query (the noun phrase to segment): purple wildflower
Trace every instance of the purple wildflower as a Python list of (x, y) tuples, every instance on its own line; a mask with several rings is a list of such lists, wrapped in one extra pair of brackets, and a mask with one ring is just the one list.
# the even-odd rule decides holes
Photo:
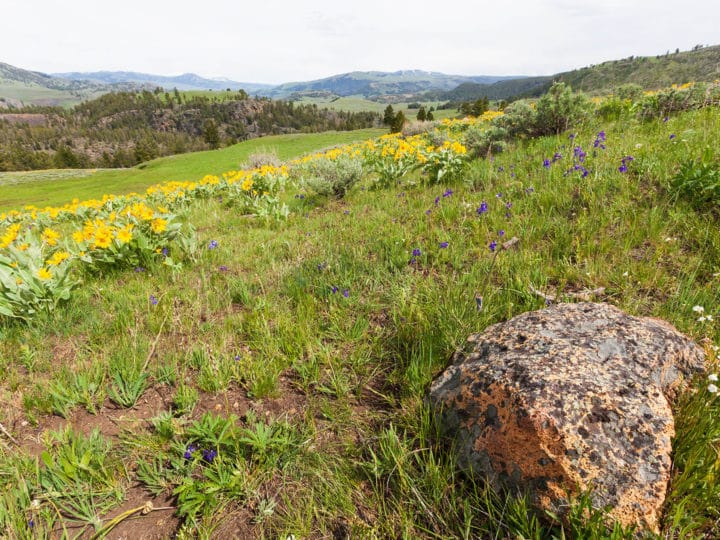
[(491, 252), (494, 252), (496, 250), (497, 246), (497, 242), (494, 240), (489, 244), (489, 248)]
[(624, 162), (618, 169), (619, 172), (623, 173), (627, 172), (628, 169)]
[(143, 267), (138, 266), (133, 270), (137, 273), (140, 273), (145, 272), (145, 268)]
[(418, 248), (414, 248), (412, 252), (413, 257), (417, 257), (421, 256), (421, 250)]
[(188, 459), (192, 459), (192, 455), (197, 449), (198, 448), (194, 445), (192, 444), (187, 447), (187, 449), (184, 454), (184, 458), (190, 460)]
[(486, 201), (482, 201), (480, 206), (477, 210), (477, 214), (480, 215), (481, 215), (487, 212), (488, 210), (488, 205)]
[(425, 212), (426, 215), (430, 215), (432, 210), (431, 209), (427, 209)]
[(552, 161), (554, 162), (559, 160), (562, 159), (562, 154), (558, 152), (556, 152), (553, 157)]
[(349, 289), (344, 289), (342, 293), (345, 298), (348, 298), (350, 296), (350, 292)]
[(437, 196), (434, 200), (434, 205), (437, 206), (439, 205), (440, 200), (440, 196)]
[(511, 202), (507, 202), (505, 206), (506, 206), (507, 210), (508, 209), (512, 208), (512, 204)]
[(151, 294), (149, 297), (149, 300), (152, 305), (157, 305), (158, 303), (158, 298)]
[(667, 116), (663, 118), (663, 122), (665, 123), (669, 121), (669, 117)]
[(213, 461), (217, 456), (217, 451), (214, 449), (209, 449), (207, 450), (203, 450), (202, 455), (204, 460), (208, 462), (208, 463), (212, 463)]
[(444, 249), (448, 247), (449, 243), (450, 242), (445, 241), (440, 243), (439, 246), (440, 249)]
[(166, 257), (168, 256), (169, 252), (168, 248), (167, 247), (163, 247), (161, 251), (162, 255)]
[(332, 286), (331, 291), (333, 294), (337, 293), (338, 289), (338, 287), (336, 286)]
[(448, 188), (443, 194), (442, 197), (445, 198), (450, 196), (454, 193), (453, 192), (452, 190)]
[(549, 169), (551, 165), (551, 161), (547, 158), (543, 160), (543, 167)]
[(208, 246), (208, 249), (216, 249), (218, 246), (218, 242), (215, 240), (211, 240)]
[(670, 134), (669, 139), (672, 140), (677, 136), (673, 133), (674, 134)]
[(505, 235), (505, 231), (501, 229), (500, 231), (499, 229), (498, 235), (502, 237), (503, 236)]
[(502, 198), (502, 193), (497, 193), (496, 196), (496, 198)]
[(219, 267), (219, 271), (223, 272), (227, 272), (228, 271), (228, 267), (226, 265), (222, 265)]

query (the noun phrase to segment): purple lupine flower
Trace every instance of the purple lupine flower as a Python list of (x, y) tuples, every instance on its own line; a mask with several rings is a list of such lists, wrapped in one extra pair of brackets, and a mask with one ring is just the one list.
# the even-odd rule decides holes
[(547, 158), (543, 160), (543, 167), (549, 169), (551, 165), (551, 161)]
[(604, 142), (605, 140), (606, 142), (606, 135), (604, 131), (605, 130), (601, 131), (597, 134), (597, 139)]
[(208, 249), (213, 250), (211, 249), (216, 249), (218, 246), (218, 242), (215, 240), (211, 240), (208, 246)]
[(348, 298), (350, 296), (350, 292), (349, 289), (344, 289), (342, 293), (345, 298)]
[(449, 246), (449, 242), (445, 241), (439, 244), (439, 248), (442, 249), (444, 249), (448, 247)]
[(663, 122), (665, 123), (669, 121), (669, 117), (667, 116), (663, 118)]
[(331, 291), (333, 294), (337, 293), (338, 289), (338, 287), (336, 286), (332, 286)]
[(157, 305), (158, 303), (158, 298), (151, 294), (149, 297), (149, 300), (152, 305)]
[(197, 449), (196, 445), (190, 444), (184, 454), (184, 458), (190, 460), (188, 459), (192, 459), (192, 455)]
[(495, 251), (497, 246), (497, 242), (494, 240), (489, 244), (489, 248), (491, 252), (493, 252)]
[(568, 137), (570, 141), (572, 141), (576, 138), (576, 134), (574, 133), (570, 133)]
[(452, 189), (449, 189), (449, 188), (443, 193), (442, 197), (445, 198), (451, 196), (453, 193)]
[(562, 154), (558, 152), (556, 152), (553, 157), (552, 161), (554, 162), (559, 160), (562, 159)]
[(477, 210), (477, 214), (480, 215), (481, 215), (487, 212), (488, 210), (488, 205), (486, 201), (482, 201), (480, 206)]
[(619, 172), (623, 173), (627, 172), (628, 169), (624, 162), (618, 169)]
[(162, 255), (166, 257), (168, 256), (169, 252), (168, 248), (167, 247), (163, 247), (161, 251)]
[(418, 248), (414, 248), (412, 252), (413, 257), (417, 257), (421, 256), (421, 250)]
[(217, 456), (217, 451), (214, 449), (206, 449), (208, 450), (203, 450), (202, 453), (203, 459), (209, 463), (212, 463), (213, 461)]
[(497, 193), (496, 196), (496, 198), (502, 198), (502, 193)]
[(507, 202), (505, 206), (506, 206), (507, 210), (508, 209), (512, 208), (512, 204), (511, 202)]
[(677, 136), (673, 133), (674, 134), (670, 134), (669, 139), (672, 140)]
[(499, 229), (498, 235), (502, 237), (503, 236), (505, 235), (505, 231), (501, 229), (500, 231)]

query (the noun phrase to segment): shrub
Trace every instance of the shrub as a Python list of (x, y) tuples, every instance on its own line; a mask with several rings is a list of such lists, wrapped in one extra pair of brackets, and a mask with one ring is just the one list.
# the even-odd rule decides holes
[(701, 207), (720, 204), (720, 162), (708, 146), (699, 159), (688, 159), (682, 162), (678, 173), (671, 179), (670, 190), (677, 197), (683, 197), (689, 200), (694, 206)]
[(476, 126), (469, 128), (465, 134), (465, 144), (471, 157), (476, 158), (482, 157), (491, 154), (501, 153), (506, 149), (509, 136), (507, 129), (493, 125), (488, 128), (483, 128)]
[(282, 163), (275, 149), (268, 149), (252, 153), (248, 156), (247, 161), (239, 168), (244, 169), (258, 169), (264, 166), (280, 167)]
[(543, 135), (558, 134), (581, 122), (591, 111), (590, 103), (582, 93), (573, 93), (571, 88), (563, 83), (554, 83), (547, 93), (537, 101), (536, 110), (536, 123), (534, 135), (539, 136)]
[(405, 124), (402, 129), (402, 135), (406, 137), (422, 134), (429, 132), (437, 127), (439, 123), (427, 121), (417, 121), (412, 121)]
[(492, 122), (493, 126), (504, 129), (510, 139), (529, 137), (533, 136), (535, 132), (536, 118), (536, 111), (527, 100), (519, 100), (507, 106), (504, 111), (504, 115), (497, 118)]
[(361, 161), (347, 156), (340, 156), (335, 159), (323, 158), (317, 159), (298, 166), (293, 170), (293, 175), (298, 177), (306, 186), (316, 193), (323, 196), (333, 196), (341, 199), (351, 187), (361, 178), (363, 170)]

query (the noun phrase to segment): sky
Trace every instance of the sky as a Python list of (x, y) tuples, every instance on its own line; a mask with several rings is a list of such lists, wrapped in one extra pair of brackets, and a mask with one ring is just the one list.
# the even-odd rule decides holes
[(0, 62), (44, 73), (79, 71), (135, 71), (170, 76), (190, 72), (206, 77), (223, 77), (242, 82), (276, 83), (311, 80), (349, 71), (418, 69), (464, 75), (546, 75), (630, 56), (644, 56), (720, 43), (720, 3), (716, 0), (504, 0), (409, 1), (401, 0), (295, 0), (173, 0), (126, 0), (111, 3), (100, 0), (4, 0), (0, 1)]

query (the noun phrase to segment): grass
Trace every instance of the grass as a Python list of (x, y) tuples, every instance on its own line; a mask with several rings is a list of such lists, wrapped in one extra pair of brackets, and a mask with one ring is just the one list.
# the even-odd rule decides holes
[[(718, 215), (671, 196), (667, 189), (682, 160), (696, 155), (720, 135), (718, 111), (702, 110), (643, 125), (631, 120), (584, 126), (571, 144), (567, 134), (518, 143), (492, 161), (477, 160), (453, 186), (425, 187), (417, 176), (382, 192), (357, 187), (340, 200), (286, 194), (293, 211), (286, 222), (268, 223), (241, 216), (219, 200), (200, 200), (185, 215), (198, 229), (197, 250), (184, 259), (181, 273), (163, 266), (85, 276), (82, 290), (62, 309), (30, 326), (7, 324), (0, 328), (0, 422), (11, 430), (18, 447), (6, 438), (0, 449), (0, 524), (17, 537), (106, 533), (129, 536), (158, 522), (153, 512), (114, 522), (130, 499), (161, 505), (168, 496), (176, 521), (163, 533), (180, 537), (317, 538), (628, 538), (628, 532), (605, 530), (602, 514), (580, 499), (564, 525), (531, 509), (526, 499), (500, 495), (458, 472), (424, 400), (430, 381), (444, 369), (452, 353), (470, 333), (545, 304), (529, 287), (552, 293), (606, 287), (605, 300), (633, 314), (663, 318), (699, 340), (719, 343), (718, 322), (696, 322), (695, 304), (714, 314), (720, 304)], [(717, 438), (720, 434), (720, 402), (699, 379), (678, 406), (678, 434), (674, 443), (676, 469), (662, 525), (662, 538), (718, 538)], [(228, 168), (210, 157), (228, 154), (226, 164), (243, 160), (236, 148), (206, 155), (160, 160), (135, 173), (153, 181), (200, 176)], [(573, 143), (588, 149), (600, 129), (607, 133), (607, 151), (588, 151), (588, 178), (571, 171)], [(501, 252), (494, 262), (487, 246), (500, 232), (520, 238), (519, 249)], [(483, 311), (477, 309), (475, 295), (488, 278)], [(557, 151), (564, 157), (546, 170), (541, 163)], [(622, 157), (635, 156), (626, 174), (618, 171)], [(24, 183), (28, 195), (46, 184)], [(488, 202), (488, 213), (476, 213), (482, 201)]]
[(237, 170), (250, 154), (269, 149), (276, 150), (280, 159), (286, 160), (318, 149), (374, 137), (387, 132), (379, 129), (367, 129), (347, 132), (329, 132), (325, 133), (271, 136), (254, 139), (221, 149), (166, 157), (143, 163), (130, 169), (83, 170), (74, 171), (64, 170), (0, 173), (0, 211), (21, 208), (28, 203), (40, 207), (65, 204), (76, 197), (80, 199), (100, 198), (104, 193), (121, 194), (132, 192), (141, 192), (151, 185), (168, 180), (197, 180), (208, 174), (221, 174), (226, 171)]
[[(304, 97), (296, 102), (302, 104), (316, 104), (318, 107), (353, 112), (370, 111), (382, 114), (388, 104), (381, 102), (367, 99), (362, 96), (359, 95), (355, 96), (350, 96), (326, 98), (322, 98)], [(410, 102), (392, 103), (393, 108), (395, 112), (402, 111), (408, 119), (415, 119), (417, 113), (417, 109), (408, 109)], [(458, 111), (454, 109), (432, 111), (436, 120), (440, 120), (446, 118), (453, 118), (458, 116)], [(434, 101), (432, 102), (421, 102), (427, 108), (439, 106), (442, 102)]]

